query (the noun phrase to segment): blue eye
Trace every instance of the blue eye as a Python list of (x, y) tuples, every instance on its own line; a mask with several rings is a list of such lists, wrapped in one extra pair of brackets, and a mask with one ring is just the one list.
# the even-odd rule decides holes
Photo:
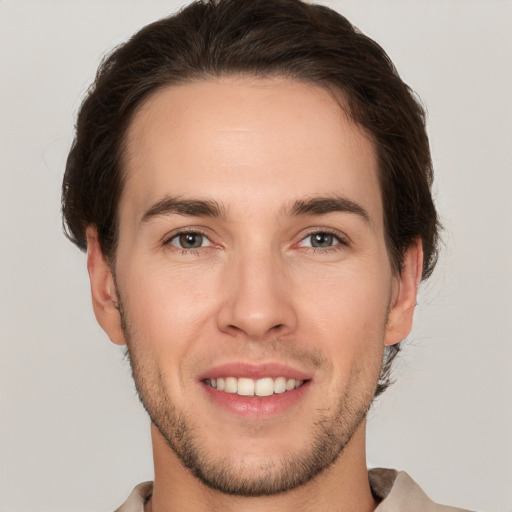
[(175, 236), (170, 240), (170, 244), (174, 246), (178, 247), (182, 249), (194, 249), (203, 247), (211, 245), (211, 244), (207, 237), (200, 233), (192, 232), (187, 232), (185, 233), (181, 233)]

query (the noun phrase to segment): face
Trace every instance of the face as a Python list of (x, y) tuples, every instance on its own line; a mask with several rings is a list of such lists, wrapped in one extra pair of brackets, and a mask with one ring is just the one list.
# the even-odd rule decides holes
[[(337, 101), (327, 90), (288, 80), (226, 78), (171, 87), (157, 92), (138, 110), (127, 135), (126, 178), (119, 208), (119, 241), (115, 266), (115, 282), (106, 269), (103, 281), (95, 276), (94, 249), (89, 259), (96, 315), (115, 343), (127, 343), (137, 388), (143, 403), (171, 455), (185, 465), (206, 484), (227, 493), (245, 495), (273, 494), (302, 485), (337, 460), (354, 433), (362, 427), (377, 384), (385, 344), (396, 343), (406, 336), (410, 319), (403, 312), (402, 296), (408, 289), (392, 271), (386, 248), (375, 149), (363, 130), (348, 119)], [(109, 294), (117, 298), (124, 322), (121, 330), (118, 312), (107, 305)]]

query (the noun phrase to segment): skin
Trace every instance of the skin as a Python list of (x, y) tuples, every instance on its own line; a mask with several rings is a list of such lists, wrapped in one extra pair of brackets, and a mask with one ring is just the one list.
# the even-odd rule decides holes
[[(114, 272), (100, 250), (94, 226), (88, 228), (88, 266), (96, 318), (115, 344), (128, 344), (135, 379), (143, 403), (153, 419), (152, 432), (155, 467), (155, 490), (148, 506), (153, 512), (218, 510), (369, 511), (376, 507), (368, 482), (365, 455), (365, 415), (375, 391), (385, 345), (397, 344), (409, 334), (422, 266), (421, 244), (417, 241), (407, 250), (401, 275), (393, 272), (386, 247), (375, 149), (365, 131), (349, 119), (334, 96), (325, 89), (286, 79), (255, 79), (247, 77), (214, 79), (165, 88), (151, 96), (136, 114), (127, 134), (126, 179), (119, 207), (119, 239)], [(249, 417), (235, 414), (212, 401), (199, 378), (218, 365), (241, 362), (255, 364), (280, 363), (308, 374), (308, 384), (300, 398), (281, 413)], [(288, 463), (315, 451), (315, 437), (324, 435), (318, 425), (322, 422), (333, 437), (318, 473), (287, 492), (255, 497), (229, 495), (209, 487), (182, 464), (176, 417), (184, 423), (204, 462), (225, 473), (230, 465), (235, 478), (279, 482)], [(168, 197), (215, 202), (221, 215), (186, 214), (155, 207)], [(324, 212), (309, 210), (298, 215), (293, 206), (317, 198), (335, 198), (358, 208)], [(195, 249), (179, 247), (183, 230), (203, 235), (201, 246)], [(313, 247), (313, 234), (335, 235), (320, 247)], [(126, 323), (121, 326), (119, 303)]]

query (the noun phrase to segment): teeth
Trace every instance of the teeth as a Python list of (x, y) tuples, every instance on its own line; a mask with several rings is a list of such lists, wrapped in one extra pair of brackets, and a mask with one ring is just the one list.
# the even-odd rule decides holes
[(255, 384), (253, 380), (252, 379), (244, 378), (239, 378), (238, 381), (238, 394), (244, 396), (253, 396), (255, 391)]
[(286, 378), (282, 377), (278, 377), (275, 381), (274, 386), (274, 393), (282, 393), (286, 391)]
[(270, 378), (264, 378), (256, 381), (255, 388), (255, 392), (256, 396), (271, 396), (274, 392), (274, 379)]
[(304, 381), (279, 377), (275, 379), (269, 377), (256, 380), (245, 378), (228, 377), (224, 378), (219, 378), (205, 379), (204, 383), (209, 386), (218, 390), (233, 394), (237, 394), (241, 396), (258, 396), (263, 397), (270, 396), (275, 393), (277, 394), (296, 389), (302, 385)]
[(228, 393), (236, 394), (238, 389), (238, 379), (234, 377), (227, 377), (225, 380), (224, 391)]

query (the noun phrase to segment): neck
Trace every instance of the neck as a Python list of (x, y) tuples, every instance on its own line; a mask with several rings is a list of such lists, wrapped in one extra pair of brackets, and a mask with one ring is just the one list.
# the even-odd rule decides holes
[(152, 425), (152, 436), (155, 470), (155, 477), (153, 495), (144, 512), (207, 512), (241, 512), (276, 511), (311, 512), (321, 510), (327, 512), (372, 512), (377, 506), (369, 485), (366, 463), (365, 444), (365, 421), (363, 421), (347, 446), (335, 462), (309, 482), (288, 492), (272, 496), (250, 497), (231, 496), (211, 489), (198, 480), (181, 462), (167, 444), (154, 425)]

